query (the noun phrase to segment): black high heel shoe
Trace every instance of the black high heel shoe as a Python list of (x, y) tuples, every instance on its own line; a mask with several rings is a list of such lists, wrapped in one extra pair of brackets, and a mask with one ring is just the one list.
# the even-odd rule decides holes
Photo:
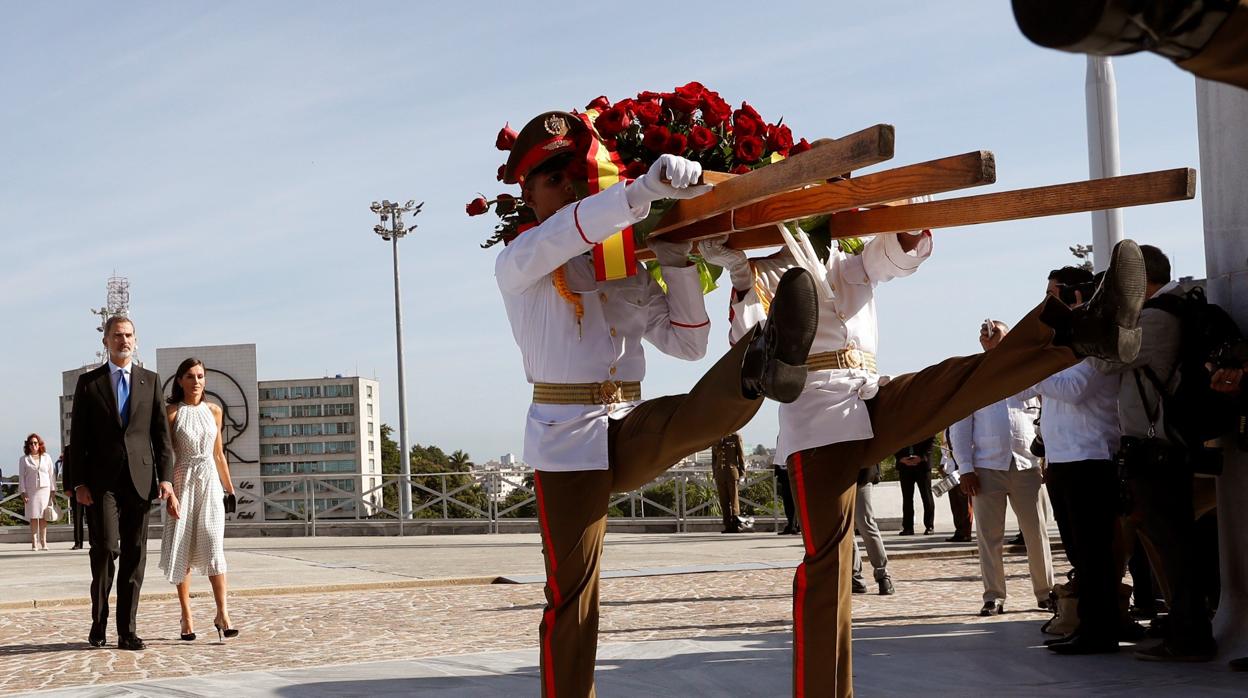
[(225, 627), (215, 622), (214, 621), (214, 626), (218, 632), (219, 640), (223, 642), (225, 638), (233, 638), (238, 636), (239, 632), (238, 628), (233, 628)]
[[(195, 632), (190, 632), (180, 632), (180, 639), (183, 641), (194, 641), (197, 637)], [(181, 625), (179, 630), (181, 631)]]

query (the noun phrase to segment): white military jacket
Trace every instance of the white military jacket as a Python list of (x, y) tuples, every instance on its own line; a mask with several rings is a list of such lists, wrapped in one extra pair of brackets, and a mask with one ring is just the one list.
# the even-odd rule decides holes
[[(911, 275), (932, 251), (931, 236), (925, 234), (915, 251), (903, 252), (896, 235), (877, 236), (867, 243), (861, 255), (849, 255), (833, 248), (826, 265), (827, 277), (836, 298), (830, 301), (820, 293), (818, 328), (811, 350), (811, 354), (850, 349), (876, 354), (878, 342), (878, 330), (874, 298), (874, 285), (896, 278)], [(829, 444), (872, 438), (873, 434), (865, 400), (875, 396), (880, 384), (889, 380), (875, 372), (863, 369), (810, 370), (804, 391), (796, 401), (779, 407), (780, 428), (776, 456), (777, 462), (784, 462), (792, 453)], [(757, 284), (739, 302), (733, 303), (730, 341), (738, 341), (751, 327), (766, 318), (766, 308), (782, 275), (797, 263), (786, 249), (770, 257), (751, 261)], [(759, 295), (760, 286), (765, 293), (766, 303)]]
[[(645, 359), (641, 341), (643, 337), (664, 353), (691, 361), (704, 357), (710, 333), (697, 267), (663, 268), (667, 295), (642, 267), (633, 278), (597, 283), (590, 252), (595, 244), (647, 216), (650, 209), (630, 209), (622, 183), (567, 206), (536, 227), (515, 238), (497, 257), (495, 273), (515, 340), (520, 349), (528, 383), (593, 383), (607, 381), (641, 381), (645, 375)], [(524, 460), (535, 469), (550, 471), (605, 470), (609, 467), (608, 418), (622, 418), (638, 403), (624, 402), (607, 405), (576, 405), (530, 404), (524, 440)], [(568, 287), (583, 299), (584, 315), (578, 327), (573, 306), (554, 287), (553, 272), (566, 265)]]

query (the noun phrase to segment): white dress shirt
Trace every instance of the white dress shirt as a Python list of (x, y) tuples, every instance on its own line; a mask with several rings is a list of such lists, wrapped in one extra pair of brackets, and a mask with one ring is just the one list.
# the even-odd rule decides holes
[(976, 470), (1009, 470), (1013, 463), (1021, 471), (1037, 466), (1040, 460), (1031, 454), (1030, 445), (1036, 434), (1035, 421), (1040, 410), (1040, 400), (1035, 397), (1026, 397), (1024, 392), (980, 409), (951, 426), (949, 432), (953, 453), (961, 476)]
[[(875, 355), (878, 345), (878, 330), (874, 297), (874, 285), (896, 278), (911, 275), (930, 254), (933, 244), (926, 234), (913, 252), (903, 251), (896, 235), (876, 236), (867, 243), (861, 255), (851, 255), (833, 249), (826, 265), (828, 279), (835, 297), (829, 301), (820, 291), (818, 325), (811, 354), (852, 348)], [(779, 407), (780, 428), (776, 459), (784, 462), (792, 453), (824, 445), (871, 438), (873, 434), (865, 400), (872, 398), (889, 377), (864, 369), (810, 370), (803, 393), (796, 401)], [(736, 342), (753, 326), (765, 319), (770, 300), (780, 279), (796, 262), (786, 248), (775, 255), (751, 261), (757, 284), (731, 310), (730, 341)], [(760, 285), (765, 293), (765, 299), (759, 296)]]
[[(642, 381), (646, 373), (642, 338), (667, 354), (692, 361), (705, 356), (710, 330), (697, 267), (662, 268), (667, 294), (641, 266), (634, 277), (602, 283), (596, 281), (590, 252), (595, 244), (645, 217), (650, 209), (629, 209), (623, 183), (567, 206), (536, 227), (520, 235), (497, 256), (495, 273), (514, 338), (520, 349), (528, 383), (593, 383), (607, 381)], [(524, 460), (538, 470), (557, 471), (603, 470), (609, 468), (608, 418), (622, 418), (638, 403), (626, 402), (609, 405), (570, 405), (530, 404), (525, 433)], [(578, 326), (572, 305), (555, 288), (551, 274), (565, 265), (568, 287), (583, 300), (584, 314)]]
[(1087, 460), (1110, 460), (1118, 449), (1121, 434), (1118, 418), (1119, 376), (1101, 374), (1090, 362), (1086, 360), (1048, 378), (1020, 395), (1025, 397), (1038, 396), (1042, 398), (1040, 431), (1044, 438), (1046, 459), (1051, 463), (1068, 463)]

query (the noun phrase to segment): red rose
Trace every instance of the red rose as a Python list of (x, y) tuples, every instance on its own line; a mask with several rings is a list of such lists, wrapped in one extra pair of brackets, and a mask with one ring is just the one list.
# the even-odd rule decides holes
[(663, 106), (676, 112), (677, 114), (688, 115), (698, 108), (700, 100), (695, 98), (690, 99), (678, 93), (667, 96), (663, 101)]
[(630, 179), (635, 179), (646, 173), (648, 169), (647, 164), (639, 160), (634, 160), (626, 165), (623, 174)]
[(718, 142), (718, 138), (715, 133), (708, 128), (696, 125), (693, 126), (689, 135), (689, 140), (690, 144), (694, 150), (699, 151), (705, 150), (714, 146)]
[(701, 105), (702, 117), (708, 127), (715, 127), (729, 120), (733, 110), (728, 103), (720, 97), (718, 93), (708, 90), (702, 93)]
[(695, 81), (688, 83), (684, 86), (675, 88), (674, 93), (681, 96), (696, 102), (700, 100), (706, 89), (701, 83)]
[(601, 112), (610, 108), (612, 103), (604, 96), (599, 96), (590, 102), (585, 108), (587, 110), (597, 110)]
[(764, 152), (764, 145), (763, 140), (755, 136), (747, 136), (737, 138), (734, 154), (736, 158), (744, 163), (752, 163), (761, 158)]
[(498, 168), (496, 177), (498, 181), (503, 182), (506, 165), (500, 165)]
[(742, 102), (742, 106), (738, 111), (741, 113), (746, 115), (753, 119), (757, 124), (765, 124), (765, 122), (760, 115), (752, 106), (745, 102)]
[(594, 123), (598, 131), (605, 139), (616, 135), (627, 129), (631, 124), (631, 120), (627, 112), (622, 109), (617, 105), (602, 112), (597, 118)]
[(496, 213), (500, 215), (510, 214), (516, 210), (516, 198), (509, 194), (501, 193), (496, 196)]
[(739, 138), (755, 136), (760, 130), (758, 123), (746, 115), (739, 111), (733, 113), (733, 133)]
[(634, 99), (626, 98), (619, 101), (613, 106), (628, 113), (634, 112), (637, 103)]
[(510, 151), (514, 145), (518, 134), (515, 130), (510, 128), (508, 123), (500, 130), (496, 138), (496, 148), (502, 151)]
[(767, 147), (772, 150), (787, 154), (793, 146), (793, 141), (791, 131), (787, 125), (782, 124), (777, 126), (768, 125), (766, 136)]
[(747, 173), (753, 170), (747, 165), (739, 165), (731, 170), (731, 173), (739, 175)]
[(684, 134), (676, 133), (671, 133), (667, 139), (663, 148), (663, 152), (678, 155), (683, 155), (686, 149), (688, 140)]
[(660, 153), (665, 152), (666, 143), (671, 134), (665, 126), (652, 125), (647, 127), (643, 133), (642, 146), (653, 152)]
[(660, 104), (656, 102), (641, 102), (636, 105), (634, 112), (637, 119), (643, 126), (650, 126), (658, 123), (662, 112)]
[(805, 138), (803, 138), (792, 146), (789, 152), (789, 156), (795, 155), (810, 150), (812, 146)]
[(480, 215), (486, 213), (489, 209), (489, 204), (483, 196), (479, 196), (466, 205), (466, 209), (467, 215), (472, 216)]
[(642, 103), (651, 102), (656, 103), (662, 100), (666, 95), (660, 93), (649, 91), (642, 91), (637, 96), (636, 101)]

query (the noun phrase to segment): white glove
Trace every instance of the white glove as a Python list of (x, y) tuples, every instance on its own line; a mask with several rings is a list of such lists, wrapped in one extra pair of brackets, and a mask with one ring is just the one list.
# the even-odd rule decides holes
[(699, 242), (699, 251), (702, 257), (709, 263), (723, 267), (729, 274), (734, 289), (743, 292), (748, 291), (753, 285), (753, 274), (746, 256), (742, 251), (726, 247), (727, 235), (718, 237), (706, 239)]
[(648, 172), (640, 177), (626, 188), (626, 198), (630, 207), (636, 209), (662, 199), (687, 199), (696, 197), (710, 190), (712, 186), (708, 184), (696, 184), (703, 172), (700, 164), (681, 157), (665, 153), (653, 164)]
[(692, 246), (692, 242), (666, 242), (658, 238), (647, 240), (647, 248), (654, 252), (660, 265), (664, 267), (684, 267), (689, 265), (689, 256)]

